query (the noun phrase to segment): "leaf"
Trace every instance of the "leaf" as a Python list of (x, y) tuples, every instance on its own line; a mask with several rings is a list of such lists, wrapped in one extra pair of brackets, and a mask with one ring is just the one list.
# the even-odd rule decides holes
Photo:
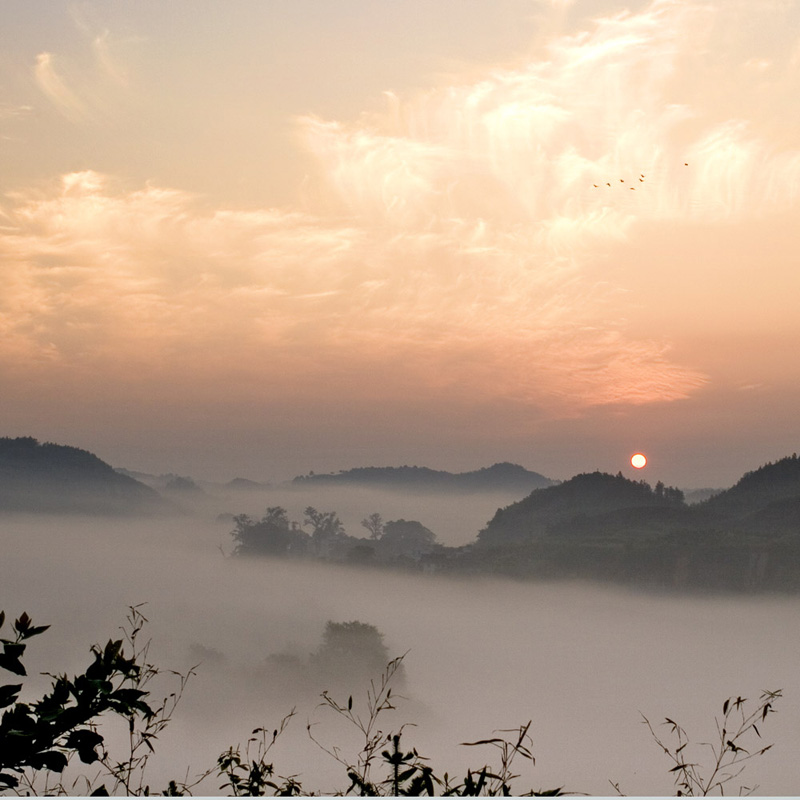
[(726, 699), (723, 705), (723, 714), (726, 715), (729, 707), (730, 702), (730, 698)]
[(106, 788), (104, 784), (103, 784), (92, 792), (89, 796), (109, 796), (108, 790)]
[(505, 741), (499, 738), (493, 738), (471, 742), (464, 742), (459, 744), (462, 746), (473, 746), (489, 744), (502, 743)]
[(417, 767), (411, 767), (398, 775), (398, 782), (403, 782), (407, 780), (414, 775), (417, 770)]
[(148, 694), (148, 692), (142, 690), (130, 688), (125, 688), (114, 691), (110, 698), (133, 705), (137, 703), (140, 699)]
[(22, 687), (22, 684), (16, 685), (9, 684), (9, 685), (0, 686), (0, 708), (6, 707), (15, 701)]
[(4, 773), (0, 772), (0, 788), (4, 787), (9, 788), (14, 788), (18, 786), (18, 779), (14, 776), (8, 773)]
[(88, 729), (72, 730), (66, 739), (65, 746), (76, 750), (82, 763), (90, 764), (96, 762), (99, 758), (95, 748), (103, 743), (103, 737), (95, 731)]
[(5, 613), (4, 611), (0, 611), (0, 626), (1, 628), (4, 623), (5, 619)]
[(3, 648), (6, 655), (16, 658), (20, 658), (23, 654), (26, 648), (25, 644), (9, 642), (5, 642)]
[(16, 675), (25, 676), (27, 675), (25, 668), (19, 658), (11, 656), (5, 653), (0, 654), (0, 667)]
[(30, 760), (30, 765), (35, 769), (45, 769), (61, 773), (67, 764), (67, 757), (62, 752), (51, 750), (38, 754)]
[(693, 764), (681, 763), (670, 769), (669, 772), (676, 772), (680, 770), (685, 769), (689, 767), (696, 766), (696, 764)]
[(31, 622), (31, 620), (27, 613), (23, 612), (20, 616), (15, 622), (13, 626), (15, 630), (19, 633), (23, 633), (29, 629)]

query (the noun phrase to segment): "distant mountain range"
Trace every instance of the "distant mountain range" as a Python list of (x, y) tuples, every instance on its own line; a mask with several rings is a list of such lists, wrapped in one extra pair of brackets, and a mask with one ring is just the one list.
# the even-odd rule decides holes
[[(418, 565), (430, 571), (493, 574), (530, 578), (584, 578), (639, 583), (650, 586), (740, 589), (770, 588), (800, 590), (800, 460), (795, 454), (747, 473), (727, 490), (704, 490), (707, 499), (688, 505), (681, 490), (598, 472), (579, 474), (561, 484), (514, 464), (503, 463), (472, 472), (452, 473), (421, 467), (372, 467), (294, 478), (292, 487), (365, 487), (416, 492), (450, 492), (515, 491), (525, 498), (498, 510), (473, 543), (456, 549), (439, 545)], [(0, 438), (0, 512), (86, 513), (120, 515), (174, 513), (184, 500), (193, 509), (212, 503), (218, 490), (258, 491), (269, 487), (239, 477), (226, 484), (196, 484), (192, 479), (170, 474), (157, 476), (117, 470), (86, 450), (24, 438)]]
[(296, 486), (333, 486), (356, 485), (373, 488), (419, 492), (470, 492), (502, 491), (525, 492), (553, 485), (554, 481), (536, 472), (530, 471), (519, 465), (503, 462), (475, 471), (454, 473), (415, 466), (387, 467), (363, 467), (326, 474), (311, 474), (294, 478), (292, 484)]
[(173, 509), (156, 491), (131, 477), (119, 474), (109, 465), (90, 452), (73, 447), (48, 443), (40, 443), (32, 437), (0, 438), (0, 511), (11, 512), (77, 513), (120, 515), (164, 513)]

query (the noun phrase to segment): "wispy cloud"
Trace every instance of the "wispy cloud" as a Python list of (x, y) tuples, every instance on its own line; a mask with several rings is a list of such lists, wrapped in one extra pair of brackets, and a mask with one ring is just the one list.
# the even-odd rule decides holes
[(39, 88), (44, 94), (64, 116), (74, 122), (83, 121), (88, 115), (88, 108), (84, 101), (70, 88), (62, 77), (55, 69), (55, 56), (48, 52), (43, 52), (37, 55), (34, 71), (35, 80)]
[[(250, 374), (268, 393), (305, 392), (315, 376), (340, 368), (352, 393), (362, 391), (367, 375), (386, 377), (386, 392), (395, 391), (391, 376), (421, 392), (485, 402), (508, 397), (550, 416), (579, 413), (592, 405), (657, 403), (687, 397), (707, 380), (698, 368), (673, 361), (668, 341), (633, 335), (627, 330), (625, 285), (604, 268), (604, 253), (624, 243), (637, 225), (729, 224), (793, 206), (800, 192), (800, 153), (770, 144), (759, 127), (716, 107), (691, 73), (714, 15), (712, 6), (675, 1), (654, 3), (643, 12), (603, 18), (580, 34), (555, 39), (544, 55), (405, 98), (387, 92), (385, 110), (346, 124), (307, 115), (297, 121), (299, 138), (318, 164), (305, 210), (269, 209), (246, 211), (208, 208), (208, 202), (181, 191), (153, 186), (130, 189), (92, 171), (66, 175), (58, 187), (9, 197), (0, 239), (2, 281), (0, 359), (18, 366), (40, 363), (99, 372), (137, 367), (143, 375), (162, 379), (164, 369), (200, 377), (222, 367)], [(51, 55), (43, 53), (36, 68), (39, 86), (66, 114), (81, 115), (86, 109), (56, 73)], [(781, 63), (745, 70), (780, 81)]]
[(3, 102), (0, 102), (0, 120), (9, 119), (15, 119), (25, 117), (29, 115), (33, 109), (31, 105), (20, 105)]

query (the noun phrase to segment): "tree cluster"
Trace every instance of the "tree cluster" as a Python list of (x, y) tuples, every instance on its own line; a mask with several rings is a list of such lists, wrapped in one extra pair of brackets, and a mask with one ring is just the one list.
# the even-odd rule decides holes
[(362, 564), (369, 563), (382, 564), (414, 561), (434, 548), (436, 538), (434, 533), (417, 521), (398, 520), (385, 522), (379, 513), (372, 513), (360, 522), (369, 534), (369, 538), (349, 536), (335, 511), (320, 511), (310, 505), (305, 510), (302, 525), (289, 519), (288, 513), (284, 507), (270, 507), (259, 521), (244, 515), (234, 516), (235, 527), (231, 533), (235, 543), (234, 555), (258, 555), (308, 557), (331, 561)]

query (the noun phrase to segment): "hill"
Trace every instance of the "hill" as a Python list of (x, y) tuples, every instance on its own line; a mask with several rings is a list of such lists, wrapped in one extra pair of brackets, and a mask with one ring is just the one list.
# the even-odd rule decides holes
[[(650, 509), (684, 507), (683, 493), (659, 483), (654, 491), (645, 481), (636, 482), (625, 478), (620, 474), (614, 476), (607, 473), (595, 472), (580, 474), (561, 484), (535, 490), (526, 498), (498, 511), (478, 537), (479, 544), (490, 545), (532, 541), (555, 533), (568, 534), (570, 530), (593, 530), (598, 527), (617, 530), (623, 524), (626, 528), (633, 518), (638, 522), (651, 516)], [(602, 518), (623, 510), (629, 512), (622, 516), (618, 513), (598, 526)]]
[(358, 468), (327, 474), (311, 474), (294, 478), (291, 484), (298, 486), (356, 485), (373, 488), (422, 492), (454, 492), (469, 493), (493, 491), (527, 492), (556, 483), (537, 472), (530, 471), (519, 465), (503, 462), (472, 472), (454, 473), (415, 466)]
[(724, 516), (736, 516), (743, 513), (747, 514), (775, 503), (800, 498), (800, 459), (794, 454), (774, 462), (770, 462), (753, 471), (745, 473), (734, 486), (711, 497), (702, 505)]
[(40, 443), (32, 437), (9, 438), (4, 436), (0, 441), (0, 511), (11, 512), (77, 513), (118, 515), (123, 514), (162, 513), (172, 509), (156, 491), (130, 477), (118, 473), (108, 464), (89, 452), (78, 448), (50, 443)]
[(680, 490), (628, 479), (599, 472), (579, 475), (559, 485), (535, 491), (524, 499), (498, 511), (478, 536), (477, 546), (454, 560), (458, 569), (536, 578), (578, 578), (621, 582), (652, 587), (737, 591), (800, 590), (800, 462), (795, 454), (745, 474), (736, 485), (698, 504), (687, 505)]

